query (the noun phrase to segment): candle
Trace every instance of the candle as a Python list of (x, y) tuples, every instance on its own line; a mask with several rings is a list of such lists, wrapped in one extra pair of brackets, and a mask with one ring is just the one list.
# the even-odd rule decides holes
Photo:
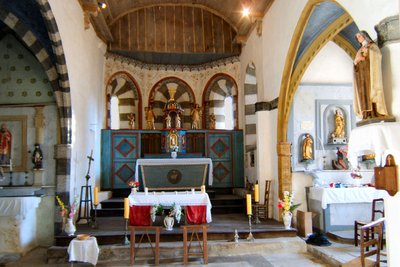
[(252, 215), (252, 201), (251, 194), (247, 194), (246, 197), (246, 203), (247, 211), (247, 215)]
[(98, 187), (94, 187), (94, 205), (98, 205), (99, 204), (98, 199)]
[(148, 195), (148, 187), (145, 187), (145, 195)]
[(254, 186), (254, 198), (255, 202), (257, 202), (258, 204), (259, 200), (259, 186), (257, 182)]
[(125, 219), (129, 219), (129, 200), (128, 198), (124, 198), (124, 217)]
[(201, 192), (204, 193), (205, 193), (205, 185), (202, 185), (201, 188)]

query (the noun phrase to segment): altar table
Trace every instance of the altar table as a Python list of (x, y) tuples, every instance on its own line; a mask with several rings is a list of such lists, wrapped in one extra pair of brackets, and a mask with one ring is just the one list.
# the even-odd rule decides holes
[(325, 232), (331, 231), (351, 229), (354, 227), (354, 220), (371, 221), (371, 207), (373, 199), (384, 198), (388, 196), (387, 192), (383, 190), (378, 190), (372, 187), (335, 188), (327, 188), (311, 187), (307, 189), (308, 205), (308, 209), (316, 214), (316, 221), (313, 221), (313, 226)]
[[(135, 181), (139, 181), (139, 167), (142, 166), (175, 166), (182, 165), (180, 166), (195, 165), (207, 165), (208, 167), (208, 185), (212, 185), (213, 181), (213, 173), (212, 175), (213, 167), (212, 160), (209, 158), (179, 158), (175, 159), (169, 158), (154, 158), (152, 159), (139, 159), (136, 161), (135, 176)], [(207, 174), (206, 169), (205, 169), (203, 174), (201, 175), (205, 176)]]
[(144, 192), (139, 192), (133, 193), (129, 195), (129, 205), (132, 206), (134, 205), (139, 206), (145, 206), (149, 205), (151, 206), (160, 204), (164, 206), (173, 206), (173, 204), (184, 206), (206, 205), (206, 220), (208, 224), (212, 222), (211, 210), (212, 206), (208, 194), (198, 191), (193, 194), (192, 192), (150, 192), (146, 195)]

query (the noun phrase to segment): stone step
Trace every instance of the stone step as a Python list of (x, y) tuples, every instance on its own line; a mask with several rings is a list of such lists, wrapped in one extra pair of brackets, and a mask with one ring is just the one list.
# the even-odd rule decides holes
[[(306, 253), (307, 249), (306, 243), (300, 237), (281, 237), (277, 238), (257, 239), (253, 242), (250, 242), (245, 239), (240, 239), (238, 243), (223, 241), (208, 241), (208, 256), (214, 256), (240, 255), (257, 254), (276, 254), (281, 253), (284, 251), (289, 251), (294, 254), (299, 253)], [(129, 245), (106, 245), (100, 246), (99, 263), (125, 260), (129, 262), (129, 257), (130, 249)], [(183, 242), (160, 242), (160, 260), (170, 259), (183, 258)], [(67, 247), (53, 246), (47, 250), (47, 257), (48, 263), (52, 264), (63, 263), (67, 261), (68, 254), (67, 251)], [(140, 258), (144, 257), (149, 258), (153, 258), (152, 251), (149, 245), (146, 243), (141, 245), (137, 257)], [(191, 248), (191, 252), (200, 252), (201, 250), (197, 242), (193, 242)]]

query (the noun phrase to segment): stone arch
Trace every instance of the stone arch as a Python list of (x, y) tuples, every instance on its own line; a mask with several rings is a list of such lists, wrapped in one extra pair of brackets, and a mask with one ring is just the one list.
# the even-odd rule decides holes
[(170, 97), (168, 91), (167, 84), (172, 83), (177, 84), (177, 90), (174, 97), (178, 104), (180, 104), (183, 110), (184, 110), (181, 117), (182, 123), (182, 128), (190, 129), (191, 125), (191, 118), (190, 113), (192, 108), (196, 102), (194, 93), (191, 87), (184, 81), (179, 78), (175, 77), (166, 77), (155, 84), (151, 90), (149, 95), (148, 106), (153, 106), (153, 111), (155, 115), (155, 125), (156, 129), (162, 129), (164, 121), (164, 114), (163, 110), (165, 105)]
[(119, 101), (120, 129), (129, 129), (129, 116), (132, 112), (136, 118), (136, 124), (135, 129), (142, 129), (142, 106), (141, 91), (134, 78), (128, 73), (122, 71), (113, 74), (107, 83), (106, 88), (106, 97), (107, 101), (106, 105), (107, 109), (106, 115), (107, 127), (108, 129), (111, 125), (110, 119), (110, 102), (112, 96), (117, 96)]
[[(311, 16), (316, 6), (324, 2), (332, 2), (339, 6), (341, 5), (333, 0), (309, 0), (304, 9), (293, 34), (285, 64), (282, 77), (278, 105), (277, 145), (278, 161), (279, 189), (279, 196), (282, 197), (283, 191), (291, 191), (292, 186), (291, 173), (291, 145), (287, 139), (288, 123), (294, 95), (305, 71), (313, 59), (328, 41), (339, 41), (334, 39), (340, 31), (352, 23), (353, 21), (349, 14), (345, 12), (332, 23), (328, 26), (317, 36), (303, 53), (301, 57), (297, 59), (299, 47), (303, 37), (304, 31)], [(349, 55), (355, 51), (347, 52)], [(339, 47), (344, 49), (344, 45)]]
[(245, 112), (244, 116), (245, 124), (245, 153), (256, 149), (256, 134), (257, 136), (256, 119), (255, 104), (257, 101), (257, 92), (258, 94), (257, 85), (256, 72), (256, 68), (253, 62), (250, 62), (246, 68), (246, 72), (244, 86), (244, 100), (245, 108), (244, 112)]
[(238, 89), (236, 81), (232, 77), (227, 74), (223, 73), (219, 73), (210, 78), (210, 79), (207, 83), (203, 92), (203, 109), (204, 107), (203, 125), (205, 125), (205, 128), (209, 128), (209, 120), (210, 114), (214, 113), (216, 120), (216, 124), (218, 129), (218, 123), (221, 123), (225, 121), (225, 117), (224, 112), (222, 108), (224, 104), (225, 98), (231, 96), (233, 100), (234, 129), (238, 129)]

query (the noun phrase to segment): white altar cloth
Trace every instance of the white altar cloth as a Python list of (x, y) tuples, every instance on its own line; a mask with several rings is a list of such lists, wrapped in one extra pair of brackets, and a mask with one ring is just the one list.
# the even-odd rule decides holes
[(358, 156), (364, 155), (364, 151), (369, 151), (375, 153), (375, 159), (376, 165), (381, 165), (382, 158), (387, 154), (391, 153), (398, 162), (400, 159), (400, 141), (398, 137), (400, 130), (400, 123), (392, 122), (385, 122), (383, 123), (376, 123), (354, 128), (351, 132), (348, 144), (348, 158), (352, 166), (358, 166)]
[(95, 237), (91, 237), (86, 240), (80, 240), (76, 238), (72, 240), (71, 241), (68, 248), (69, 257), (69, 261), (73, 261), (86, 262), (96, 265), (97, 263), (99, 252), (100, 251)]
[(139, 166), (143, 165), (144, 166), (158, 166), (179, 165), (191, 165), (208, 164), (208, 184), (212, 186), (213, 180), (213, 176), (212, 174), (213, 166), (212, 162), (210, 158), (180, 158), (176, 159), (168, 158), (155, 158), (153, 159), (139, 159), (136, 161), (135, 174), (135, 181), (138, 181), (139, 175)]
[(366, 187), (344, 188), (325, 188), (311, 187), (310, 190), (309, 198), (315, 200), (320, 201), (322, 209), (326, 209), (328, 204), (333, 204), (356, 203), (371, 203), (373, 199), (382, 198), (389, 196), (389, 194), (384, 190), (377, 190), (372, 187)]
[(212, 206), (208, 194), (199, 191), (194, 193), (190, 192), (155, 192), (146, 194), (142, 192), (137, 192), (129, 195), (129, 200), (130, 206), (137, 205), (137, 206), (156, 205), (160, 204), (164, 206), (171, 206), (174, 204), (182, 206), (199, 205), (206, 205), (206, 220), (208, 224), (212, 222), (211, 210)]
[(1, 217), (12, 216), (20, 216), (22, 220), (26, 218), (27, 213), (38, 208), (39, 205), (42, 198), (34, 196), (36, 197), (1, 197), (0, 200), (0, 215)]

